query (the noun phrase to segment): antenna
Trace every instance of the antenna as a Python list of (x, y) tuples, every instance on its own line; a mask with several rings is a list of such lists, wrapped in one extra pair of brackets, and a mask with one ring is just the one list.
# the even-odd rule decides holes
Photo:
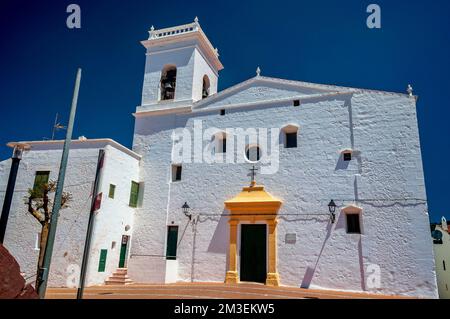
[(54, 140), (55, 134), (58, 130), (66, 129), (66, 126), (61, 125), (58, 121), (58, 113), (56, 113), (55, 119), (52, 131), (52, 136), (51, 140)]

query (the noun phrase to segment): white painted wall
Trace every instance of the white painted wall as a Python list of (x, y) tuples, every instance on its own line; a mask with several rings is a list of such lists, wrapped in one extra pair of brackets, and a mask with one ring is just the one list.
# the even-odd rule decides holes
[[(274, 175), (257, 175), (257, 182), (263, 184), (270, 193), (283, 200), (278, 227), (278, 271), (283, 285), (432, 297), (437, 296), (433, 254), (430, 242), (426, 201), (395, 201), (386, 199), (411, 198), (426, 199), (415, 107), (415, 100), (404, 95), (369, 91), (357, 91), (353, 94), (304, 100), (300, 107), (292, 107), (292, 101), (237, 109), (228, 109), (226, 116), (219, 116), (218, 111), (138, 117), (136, 121), (133, 150), (143, 155), (141, 177), (147, 184), (144, 196), (144, 207), (137, 214), (132, 252), (142, 259), (130, 259), (130, 269), (135, 267), (140, 282), (164, 282), (164, 259), (167, 224), (179, 225), (180, 237), (188, 221), (180, 209), (185, 200), (200, 217), (196, 237), (188, 225), (178, 248), (178, 277), (180, 281), (224, 281), (227, 264), (227, 253), (229, 237), (227, 217), (219, 216), (225, 212), (223, 202), (238, 193), (249, 182), (248, 171), (250, 164), (221, 164), (183, 163), (182, 181), (170, 183), (172, 149), (171, 135), (173, 129), (192, 128), (194, 119), (202, 119), (204, 128), (215, 127), (222, 129), (229, 127), (282, 127), (290, 123), (299, 124), (298, 149), (280, 149), (280, 170)], [(333, 198), (341, 208), (359, 199), (358, 206), (362, 207), (362, 235), (346, 234), (344, 214), (338, 215), (336, 224), (329, 226), (327, 203)], [(368, 275), (367, 266), (377, 264), (381, 270), (381, 288), (369, 290), (366, 281)], [(340, 160), (340, 149), (352, 148), (361, 152), (347, 165)], [(248, 96), (240, 92), (239, 103), (254, 101), (254, 94), (265, 94), (258, 90), (248, 90)], [(287, 233), (297, 233), (297, 244), (286, 244), (284, 240)], [(268, 88), (270, 98), (281, 99), (286, 96), (283, 90), (274, 91)], [(154, 272), (143, 272), (143, 264)], [(214, 102), (206, 107), (215, 108)]]
[(249, 82), (248, 84), (244, 85), (236, 92), (234, 90), (227, 94), (225, 92), (222, 96), (217, 96), (213, 103), (207, 107), (226, 107), (226, 106), (239, 104), (251, 101), (252, 102), (263, 102), (269, 100), (276, 100), (280, 98), (292, 98), (307, 97), (314, 94), (323, 94), (325, 91), (306, 87), (291, 86), (280, 81), (279, 83), (268, 82), (263, 78), (255, 83)]
[[(436, 225), (436, 230), (441, 231), (443, 235), (442, 240), (442, 244), (433, 244), (434, 251), (435, 257), (436, 271), (439, 296), (442, 299), (450, 299), (450, 236), (448, 232), (448, 228), (445, 221), (442, 225)], [(445, 270), (444, 267), (444, 262), (445, 264)]]
[[(157, 50), (153, 48), (147, 50), (142, 99), (141, 105), (137, 110), (139, 111), (168, 108), (175, 106), (174, 102), (184, 105), (189, 105), (193, 101), (200, 100), (202, 96), (203, 77), (206, 73), (210, 80), (210, 90), (211, 94), (217, 93), (217, 81), (218, 75), (217, 70), (214, 70), (197, 47), (195, 41), (188, 41), (180, 43), (166, 46)], [(162, 69), (169, 64), (177, 66), (177, 73), (175, 93), (175, 97), (173, 101), (160, 101), (160, 84)]]
[(167, 260), (166, 263), (166, 272), (165, 283), (174, 283), (178, 282), (178, 260)]
[[(134, 227), (134, 214), (135, 208), (129, 206), (131, 185), (131, 181), (140, 182), (139, 175), (139, 162), (137, 158), (132, 157), (109, 145), (105, 147), (105, 163), (101, 179), (99, 191), (103, 193), (101, 209), (97, 212), (94, 227), (92, 242), (89, 268), (87, 280), (89, 285), (102, 284), (119, 266), (119, 261), (122, 236), (126, 235), (131, 237), (128, 243), (128, 252), (131, 248), (132, 238), (132, 234)], [(98, 272), (98, 267), (101, 249), (108, 249), (107, 259), (105, 272)], [(110, 183), (116, 185), (115, 194), (114, 198), (108, 197)], [(116, 242), (114, 250), (112, 247), (112, 242)], [(146, 187), (143, 183), (141, 187)]]
[(192, 101), (192, 94), (194, 55), (194, 48), (190, 47), (173, 48), (174, 51), (166, 52), (148, 52), (147, 54), (143, 88), (142, 105), (153, 104), (161, 103), (159, 104), (167, 104), (167, 101), (160, 101), (160, 82), (162, 70), (166, 64), (174, 64), (177, 68), (177, 78), (175, 92), (175, 101)]
[[(64, 190), (69, 192), (74, 196), (68, 208), (61, 210), (58, 223), (49, 281), (49, 287), (65, 287), (70, 273), (68, 269), (69, 265), (81, 265), (91, 200), (90, 196), (95, 176), (99, 149), (103, 147), (106, 151), (106, 157), (102, 182), (100, 190), (104, 194), (101, 208), (97, 216), (95, 231), (92, 242), (89, 269), (86, 284), (91, 285), (103, 283), (104, 279), (117, 268), (121, 234), (128, 234), (124, 230), (125, 225), (131, 225), (131, 232), (133, 225), (133, 209), (127, 206), (129, 197), (131, 178), (138, 178), (138, 156), (129, 151), (124, 154), (123, 147), (110, 140), (89, 141), (76, 141), (72, 142), (66, 175)], [(32, 149), (24, 154), (19, 170), (5, 240), (5, 245), (17, 260), (29, 282), (34, 282), (37, 264), (38, 253), (35, 249), (36, 235), (40, 230), (40, 224), (28, 213), (24, 200), (28, 189), (33, 187), (34, 180), (36, 171), (49, 170), (51, 179), (56, 181), (61, 158), (62, 142), (30, 142)], [(9, 172), (10, 160), (6, 160), (0, 163), (0, 195), (2, 204)], [(98, 273), (98, 249), (105, 247), (109, 249), (107, 263), (107, 270), (103, 273)], [(116, 183), (116, 198), (112, 200), (107, 198), (110, 181)], [(111, 240), (117, 240), (117, 247), (115, 252), (111, 252)], [(78, 285), (78, 279), (73, 281)]]
[(194, 62), (193, 85), (193, 101), (197, 101), (202, 99), (203, 78), (206, 74), (208, 76), (210, 83), (210, 91), (209, 89), (210, 96), (217, 93), (218, 80), (218, 76), (217, 71), (212, 68), (203, 55), (200, 50), (196, 49), (194, 53), (195, 58)]

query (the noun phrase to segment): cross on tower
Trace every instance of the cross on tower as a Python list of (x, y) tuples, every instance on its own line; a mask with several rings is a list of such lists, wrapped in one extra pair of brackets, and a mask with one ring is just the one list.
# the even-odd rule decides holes
[(251, 185), (254, 185), (255, 183), (255, 179), (256, 171), (259, 169), (254, 167), (256, 166), (252, 165), (254, 166), (250, 169), (251, 173), (250, 171), (251, 177)]

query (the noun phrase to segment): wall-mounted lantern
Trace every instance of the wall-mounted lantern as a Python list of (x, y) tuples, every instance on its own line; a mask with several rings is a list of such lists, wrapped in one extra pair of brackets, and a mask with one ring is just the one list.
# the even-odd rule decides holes
[(185, 202), (182, 207), (182, 212), (183, 212), (185, 216), (189, 218), (190, 221), (192, 217), (192, 214), (190, 212), (190, 206), (186, 203), (188, 202)]
[(336, 205), (334, 201), (332, 199), (328, 205), (330, 216), (330, 218), (332, 225), (335, 221), (335, 217), (336, 217), (335, 215)]

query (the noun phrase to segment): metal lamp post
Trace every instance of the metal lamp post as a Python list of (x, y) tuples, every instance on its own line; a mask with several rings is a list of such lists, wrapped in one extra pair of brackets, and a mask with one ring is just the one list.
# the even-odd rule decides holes
[(10, 211), (10, 209), (14, 192), (15, 184), (19, 166), (20, 162), (22, 158), (23, 151), (29, 148), (29, 145), (21, 143), (18, 143), (9, 145), (14, 147), (10, 172), (7, 186), (4, 199), (0, 221), (0, 243), (3, 244), (6, 229)]
[(54, 244), (58, 219), (60, 210), (66, 171), (72, 134), (74, 123), (81, 77), (81, 69), (79, 68), (77, 72), (69, 119), (66, 134), (66, 138), (64, 143), (60, 166), (56, 188), (55, 195), (51, 217), (49, 231), (44, 256), (43, 265), (39, 272), (38, 285), (37, 290), (41, 299), (45, 298), (45, 294), (48, 280)]

